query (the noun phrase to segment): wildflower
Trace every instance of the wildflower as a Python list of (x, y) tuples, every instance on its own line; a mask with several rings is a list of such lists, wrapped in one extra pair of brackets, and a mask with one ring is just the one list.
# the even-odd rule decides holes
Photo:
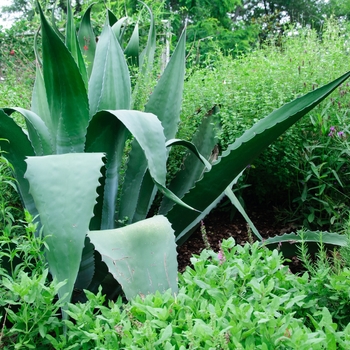
[(12, 56), (16, 55), (15, 54), (15, 51), (12, 49), (9, 54)]
[(85, 44), (83, 48), (86, 52), (88, 50), (88, 46), (86, 45)]
[(220, 249), (218, 253), (218, 258), (220, 262), (220, 266), (224, 261), (225, 263), (226, 259), (223, 251), (221, 247), (220, 248)]
[(340, 137), (344, 137), (345, 135), (343, 131), (340, 131), (336, 134)]
[(329, 137), (333, 137), (336, 130), (334, 126), (331, 126), (330, 129), (330, 131), (328, 135)]

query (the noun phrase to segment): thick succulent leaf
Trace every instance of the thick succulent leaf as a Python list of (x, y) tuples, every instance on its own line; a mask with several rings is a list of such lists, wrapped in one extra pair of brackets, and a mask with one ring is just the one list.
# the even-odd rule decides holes
[(344, 247), (348, 245), (348, 239), (347, 235), (340, 234), (327, 232), (317, 231), (307, 231), (303, 233), (302, 237), (297, 233), (290, 233), (279, 236), (272, 237), (262, 241), (261, 244), (268, 247), (270, 249), (275, 249), (277, 248), (282, 251), (284, 256), (287, 258), (294, 256), (298, 253), (298, 244), (296, 243), (301, 243), (303, 241), (308, 243), (308, 250), (311, 252), (317, 252), (320, 241), (325, 245), (333, 250), (333, 246)]
[[(272, 112), (269, 116), (261, 120), (234, 142), (223, 154), (213, 166), (211, 172), (205, 172), (202, 180), (197, 182), (195, 187), (188, 192), (183, 198), (186, 203), (200, 210), (207, 208), (226, 188), (235, 177), (264, 149), (292, 125), (324, 99), (350, 76), (350, 71), (341, 77), (328, 84), (297, 99)], [(179, 206), (174, 206), (167, 216), (172, 225), (177, 235), (182, 234), (184, 229), (194, 220), (196, 220), (197, 213), (186, 210)]]
[[(197, 227), (200, 222), (205, 219), (205, 218), (221, 201), (224, 197), (225, 196), (225, 192), (223, 192), (198, 215), (194, 220), (190, 222), (188, 226), (184, 227), (182, 231), (176, 236), (176, 241), (177, 245), (182, 245), (187, 239), (194, 231)], [(241, 176), (243, 172), (241, 172), (232, 182), (229, 186), (230, 188), (235, 185)]]
[(4, 110), (0, 109), (0, 145), (3, 152), (2, 155), (12, 164), (19, 189), (23, 202), (26, 208), (33, 217), (37, 216), (37, 211), (32, 197), (29, 192), (29, 186), (28, 181), (23, 177), (27, 167), (24, 159), (28, 156), (34, 156), (35, 154), (33, 147), (26, 133), (15, 123), (13, 119), (6, 114)]
[(32, 93), (31, 111), (38, 115), (49, 129), (52, 130), (53, 127), (51, 121), (50, 111), (47, 100), (46, 93), (45, 85), (40, 67), (37, 64), (36, 71), (36, 76), (34, 85)]
[(115, 214), (120, 172), (124, 153), (125, 143), (129, 133), (128, 129), (124, 125), (115, 115), (107, 112), (98, 112), (92, 119), (87, 130), (86, 145), (86, 152), (101, 152), (105, 153), (107, 158), (106, 167), (106, 171), (104, 177), (104, 190), (102, 208), (102, 214), (97, 213), (97, 217), (101, 216), (100, 229), (110, 229), (115, 227)]
[(112, 28), (112, 30), (121, 46), (122, 42), (122, 39), (124, 31), (122, 31), (122, 27), (124, 27), (126, 26), (128, 17), (123, 17), (116, 22), (112, 24), (111, 23), (110, 21), (110, 25)]
[(103, 260), (107, 265), (110, 272), (121, 285), (128, 301), (138, 295), (146, 295), (157, 291), (164, 292), (170, 288), (173, 293), (177, 292), (177, 257), (176, 246), (174, 240), (174, 233), (168, 221), (162, 216), (156, 216), (119, 229), (99, 231), (90, 231), (88, 235), (96, 250), (100, 252)]
[(236, 196), (235, 195), (231, 188), (232, 187), (227, 187), (225, 191), (226, 196), (230, 199), (231, 202), (236, 208), (244, 218), (255, 235), (262, 241), (263, 239), (259, 232), (252, 221), (250, 219), (243, 207)]
[(90, 113), (91, 116), (95, 115), (98, 110), (109, 109), (117, 110), (130, 108), (131, 86), (129, 71), (123, 52), (119, 44), (107, 22), (104, 27), (96, 48), (95, 59), (89, 83), (89, 91)]
[(70, 0), (67, 0), (67, 16), (66, 31), (66, 35), (65, 39), (66, 45), (77, 64), (79, 68), (81, 74), (86, 87), (88, 82), (87, 72), (85, 64), (79, 44), (77, 36), (76, 31)]
[[(155, 115), (138, 111), (126, 110), (118, 110), (110, 111), (102, 111), (96, 114), (91, 125), (88, 130), (87, 139), (87, 151), (101, 151), (106, 152), (107, 158), (106, 168), (107, 168), (105, 189), (104, 196), (104, 211), (107, 210), (108, 214), (103, 215), (103, 227), (110, 227), (114, 222), (115, 203), (117, 195), (120, 164), (123, 150), (122, 143), (119, 139), (123, 133), (120, 128), (122, 125), (132, 134), (142, 150), (141, 162), (146, 158), (148, 168), (151, 176), (158, 189), (178, 203), (185, 205), (165, 187), (166, 173), (166, 153), (165, 140), (161, 124)], [(118, 131), (118, 138), (110, 130)], [(97, 132), (102, 136), (98, 137), (94, 132)], [(132, 215), (127, 217), (132, 217), (134, 213), (132, 211)], [(127, 201), (130, 197), (124, 198)], [(122, 136), (121, 141), (125, 140)]]
[(33, 197), (40, 216), (40, 220), (43, 226), (44, 236), (48, 236), (46, 242), (49, 249), (45, 252), (51, 273), (60, 282), (67, 279), (67, 283), (58, 291), (61, 298), (67, 293), (70, 300), (80, 265), (85, 237), (88, 230), (97, 196), (96, 188), (99, 184), (100, 170), (103, 165), (103, 154), (99, 153), (69, 153), (71, 154), (54, 155), (39, 157), (28, 157), (26, 161), (28, 166), (25, 177), (30, 182), (30, 192)]
[(39, 156), (44, 155), (48, 155), (53, 153), (53, 148), (51, 136), (47, 127), (43, 121), (38, 115), (31, 111), (18, 107), (16, 107), (3, 110), (9, 115), (16, 111), (22, 115), (25, 119), (26, 124), (29, 137), (35, 152), (35, 155)]
[(124, 51), (124, 53), (128, 59), (131, 64), (137, 67), (139, 66), (139, 26), (137, 22), (136, 24), (129, 42)]
[(85, 136), (87, 126), (89, 119), (88, 99), (83, 79), (73, 57), (65, 45), (56, 34), (47, 21), (39, 5), (42, 31), (43, 74), (51, 119), (50, 132), (53, 138), (57, 153), (78, 152), (82, 152), (84, 148)]
[[(164, 133), (167, 140), (174, 138), (176, 134), (180, 116), (185, 69), (185, 34), (183, 33), (170, 61), (145, 107), (145, 111), (155, 114), (161, 122), (164, 129)], [(153, 187), (149, 185), (149, 179), (145, 178), (147, 164), (145, 159), (141, 160), (143, 151), (135, 141), (133, 141), (125, 177), (126, 179), (122, 195), (131, 199), (124, 206), (122, 205), (120, 214), (122, 218), (127, 217), (132, 221), (132, 213), (138, 213), (138, 219), (145, 218), (155, 195), (155, 191)], [(143, 193), (142, 200), (138, 195), (138, 193)], [(135, 193), (130, 197), (131, 191)]]
[(113, 12), (108, 9), (107, 8), (107, 12), (108, 22), (111, 27), (115, 25), (114, 24), (118, 21), (116, 16), (115, 16)]
[(186, 38), (185, 32), (183, 32), (172, 56), (166, 68), (149, 99), (145, 107), (145, 111), (157, 115), (163, 126), (165, 135), (167, 140), (174, 138), (177, 132), (179, 121), (180, 123), (180, 113), (182, 101), (184, 81), (185, 71), (185, 60)]
[(145, 48), (140, 55), (140, 60), (139, 58), (141, 74), (142, 76), (146, 76), (152, 69), (154, 60), (154, 56), (156, 47), (156, 34), (154, 17), (152, 12), (148, 6), (143, 2), (139, 1), (141, 3), (145, 6), (150, 15), (150, 28), (149, 30), (147, 43)]
[(92, 28), (90, 16), (92, 7), (95, 4), (91, 4), (88, 8), (84, 14), (80, 24), (78, 34), (78, 38), (80, 49), (84, 56), (87, 67), (87, 71), (88, 77), (90, 77), (94, 60), (96, 48), (96, 37)]

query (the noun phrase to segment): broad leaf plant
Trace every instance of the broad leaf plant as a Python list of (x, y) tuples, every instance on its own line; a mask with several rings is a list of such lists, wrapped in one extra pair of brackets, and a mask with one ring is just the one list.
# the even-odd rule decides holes
[[(137, 81), (132, 87), (128, 64), (138, 68), (139, 76), (146, 80), (151, 71), (155, 53), (156, 37), (154, 21), (149, 9), (151, 21), (146, 47), (140, 51), (137, 24), (127, 45), (123, 45), (123, 32), (128, 18), (117, 20), (109, 10), (102, 32), (97, 42), (90, 21), (90, 6), (83, 17), (77, 33), (70, 5), (68, 9), (65, 36), (48, 22), (38, 4), (41, 21), (41, 54), (36, 47), (37, 69), (30, 110), (14, 107), (0, 109), (0, 145), (7, 159), (12, 163), (24, 206), (39, 222), (38, 228), (47, 238), (46, 258), (52, 275), (59, 281), (68, 281), (59, 291), (59, 297), (71, 300), (73, 291), (87, 289), (95, 292), (101, 284), (110, 298), (120, 291), (120, 285), (128, 299), (136, 295), (171, 289), (174, 294), (177, 290), (177, 260), (176, 245), (185, 241), (193, 230), (225, 194), (237, 204), (231, 188), (241, 173), (252, 160), (286, 130), (318, 104), (349, 77), (350, 72), (328, 84), (284, 106), (262, 119), (233, 143), (212, 164), (208, 161), (215, 143), (215, 121), (209, 117), (204, 119), (191, 143), (176, 138), (179, 121), (185, 72), (185, 32), (181, 36), (169, 62), (142, 111), (132, 110), (140, 89)], [(184, 167), (166, 188), (166, 166), (170, 148), (178, 145), (188, 147), (189, 153)], [(148, 217), (157, 193), (163, 197), (154, 216)], [(26, 128), (19, 127), (12, 116), (14, 112), (21, 114), (26, 122)]]

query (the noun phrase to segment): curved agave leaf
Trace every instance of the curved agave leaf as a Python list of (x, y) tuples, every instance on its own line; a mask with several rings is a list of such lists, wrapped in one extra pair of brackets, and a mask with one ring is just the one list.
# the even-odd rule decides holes
[(118, 21), (117, 18), (110, 9), (107, 9), (107, 14), (108, 22), (111, 27), (115, 25), (114, 24)]
[(140, 1), (139, 2), (143, 4), (149, 13), (150, 15), (150, 28), (149, 30), (147, 43), (145, 48), (142, 52), (139, 59), (140, 65), (139, 70), (140, 68), (141, 74), (142, 76), (146, 76), (152, 69), (154, 60), (154, 56), (156, 47), (156, 34), (154, 17), (152, 12), (148, 6), (147, 6), (144, 2)]
[(225, 195), (229, 198), (231, 202), (236, 208), (244, 218), (255, 235), (262, 241), (263, 239), (259, 232), (252, 221), (251, 221), (249, 217), (245, 211), (243, 207), (236, 196), (235, 195), (230, 186), (228, 187), (227, 187), (225, 191)]
[(123, 26), (125, 26), (127, 22), (128, 17), (123, 17), (112, 24), (111, 25), (111, 21), (109, 22), (113, 32), (115, 35), (120, 45), (122, 44), (122, 39), (124, 31), (121, 30)]
[(117, 110), (122, 109), (130, 109), (131, 84), (129, 72), (123, 52), (116, 38), (107, 22), (106, 22), (96, 48), (95, 58), (89, 83), (89, 91), (90, 113), (91, 118), (98, 110), (109, 109)]
[(22, 115), (25, 119), (30, 141), (34, 149), (36, 155), (38, 156), (52, 154), (53, 152), (53, 148), (51, 136), (47, 127), (43, 121), (38, 115), (31, 111), (18, 107), (14, 107), (3, 110), (9, 115), (16, 111)]
[(66, 34), (65, 41), (66, 45), (78, 66), (84, 82), (86, 89), (88, 84), (88, 79), (87, 72), (85, 64), (79, 44), (77, 36), (76, 31), (70, 0), (67, 0), (67, 13)]
[(32, 217), (36, 217), (37, 211), (32, 197), (29, 192), (29, 186), (28, 181), (23, 177), (27, 167), (25, 161), (26, 156), (35, 156), (33, 147), (26, 133), (15, 123), (13, 119), (6, 114), (4, 110), (0, 109), (0, 140), (1, 150), (3, 151), (2, 155), (12, 164), (19, 189), (24, 205), (32, 216)]
[(139, 27), (137, 22), (136, 24), (129, 42), (124, 51), (124, 53), (129, 60), (131, 64), (137, 67), (139, 66)]
[(96, 250), (100, 252), (103, 260), (107, 265), (109, 270), (117, 281), (121, 284), (128, 301), (138, 295), (146, 295), (158, 291), (163, 292), (171, 288), (172, 292), (176, 293), (178, 289), (177, 284), (177, 257), (176, 246), (174, 240), (174, 233), (169, 223), (165, 217), (161, 216), (156, 216), (119, 229), (99, 231), (90, 231), (88, 235)]
[(327, 232), (317, 231), (307, 231), (303, 233), (302, 237), (297, 233), (290, 233), (279, 236), (272, 237), (262, 241), (261, 244), (268, 247), (270, 249), (274, 249), (278, 247), (283, 253), (286, 258), (294, 256), (298, 253), (298, 249), (297, 244), (303, 241), (308, 243), (308, 248), (313, 251), (318, 251), (318, 245), (322, 236), (322, 243), (329, 246), (333, 246), (344, 247), (348, 245), (348, 239), (347, 235), (340, 234)]
[(92, 7), (95, 3), (92, 3), (85, 12), (81, 21), (79, 28), (78, 34), (78, 38), (80, 49), (84, 56), (86, 60), (87, 70), (88, 77), (90, 77), (94, 60), (96, 48), (96, 37), (92, 29), (90, 16)]
[(84, 148), (85, 136), (87, 126), (89, 119), (88, 99), (83, 79), (74, 59), (68, 49), (48, 23), (43, 13), (39, 4), (38, 5), (40, 14), (42, 31), (43, 74), (51, 119), (51, 125), (46, 125), (49, 127), (57, 153), (78, 152), (82, 152)]
[[(180, 116), (185, 69), (185, 34), (184, 32), (166, 68), (148, 102), (145, 107), (145, 111), (155, 114), (161, 122), (164, 129), (166, 140), (174, 138), (176, 134)], [(154, 186), (150, 186), (150, 180), (147, 174), (147, 163), (143, 156), (143, 152), (137, 142), (133, 140), (130, 152), (121, 197), (121, 204), (119, 210), (121, 220), (128, 216), (130, 222), (145, 218), (156, 193)], [(137, 217), (133, 218), (135, 213), (138, 213)], [(122, 199), (127, 197), (127, 200)], [(142, 199), (140, 195), (142, 192)]]
[[(100, 111), (95, 115), (88, 130), (87, 137), (87, 151), (101, 151), (106, 152), (107, 157), (106, 172), (106, 181), (104, 195), (104, 205), (103, 212), (102, 227), (114, 227), (115, 223), (115, 205), (117, 196), (118, 186), (119, 171), (124, 148), (122, 144), (126, 137), (120, 137), (124, 134), (121, 126), (124, 126), (135, 138), (143, 152), (141, 162), (146, 158), (148, 168), (151, 176), (158, 189), (178, 203), (184, 205), (186, 205), (165, 187), (166, 173), (166, 153), (165, 140), (161, 124), (155, 115), (138, 111), (126, 110), (109, 111)], [(117, 138), (115, 133), (118, 133)]]
[[(211, 115), (202, 119), (202, 121), (193, 137), (191, 145), (192, 144), (196, 145), (201, 156), (209, 165), (204, 166), (206, 163), (201, 162), (195, 153), (188, 154), (184, 160), (181, 168), (169, 184), (168, 188), (176, 194), (180, 198), (193, 187), (196, 181), (201, 178), (205, 168), (211, 171), (211, 164), (205, 160), (210, 158), (213, 150), (217, 141), (216, 134), (216, 129), (215, 118), (214, 121)], [(164, 215), (173, 207), (174, 203), (164, 196), (159, 209), (159, 213)]]
[[(318, 104), (350, 76), (350, 71), (336, 80), (293, 101), (274, 111), (270, 115), (256, 123), (252, 128), (247, 131), (230, 146), (213, 166), (211, 172), (205, 172), (202, 180), (197, 182), (195, 187), (188, 192), (182, 199), (190, 205), (202, 210), (208, 207), (226, 188), (232, 180), (232, 178), (237, 176), (257, 155), (287, 129)], [(183, 230), (195, 220), (198, 213), (186, 211), (181, 206), (175, 206), (167, 215), (168, 219), (172, 224), (177, 236), (180, 235), (185, 239)]]
[(70, 300), (79, 269), (85, 240), (97, 195), (96, 189), (99, 184), (100, 170), (103, 165), (103, 154), (99, 153), (69, 153), (71, 154), (54, 155), (39, 157), (28, 157), (26, 161), (28, 166), (25, 177), (30, 182), (30, 192), (33, 197), (40, 216), (40, 220), (43, 226), (44, 235), (49, 236), (46, 241), (49, 249), (45, 251), (51, 273), (60, 282), (67, 280), (67, 282), (58, 292), (61, 299), (67, 293)]

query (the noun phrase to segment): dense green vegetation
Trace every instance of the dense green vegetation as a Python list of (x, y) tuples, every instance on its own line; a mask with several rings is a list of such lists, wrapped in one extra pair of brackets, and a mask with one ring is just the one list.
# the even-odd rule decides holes
[[(73, 303), (66, 303), (62, 291), (72, 291), (71, 277), (67, 275), (68, 281), (53, 279), (49, 273), (54, 265), (46, 260), (45, 248), (50, 247), (50, 235), (39, 229), (37, 220), (23, 208), (5, 152), (0, 159), (0, 329), (0, 348), (75, 349), (125, 348), (130, 349), (183, 349), (192, 348), (215, 349), (348, 349), (350, 344), (349, 311), (349, 244), (331, 253), (319, 234), (318, 255), (311, 257), (304, 241), (308, 229), (329, 231), (349, 236), (349, 114), (349, 84), (345, 82), (328, 98), (282, 135), (246, 168), (235, 189), (236, 196), (248, 207), (254, 201), (263, 206), (278, 206), (276, 220), (292, 221), (301, 228), (297, 233), (302, 239), (298, 253), (306, 271), (298, 275), (290, 272), (280, 251), (266, 249), (261, 242), (238, 247), (232, 239), (223, 242), (219, 252), (206, 250), (191, 259), (193, 267), (178, 275), (180, 288), (176, 294), (170, 291), (128, 298), (126, 303), (122, 295), (114, 299), (105, 293), (109, 284), (116, 287), (109, 279), (102, 290), (97, 283), (82, 297), (84, 287), (73, 289)], [(201, 52), (192, 52), (187, 63), (182, 109), (177, 137), (189, 141), (205, 116), (214, 114), (221, 123), (216, 140), (219, 156), (252, 125), (286, 103), (333, 80), (348, 71), (349, 29), (347, 22), (331, 18), (316, 30), (294, 24), (265, 36), (254, 49), (240, 49), (231, 56), (218, 40)], [(0, 32), (0, 102), (0, 106), (30, 108), (35, 74), (35, 59), (32, 52), (33, 36), (24, 34), (30, 28), (22, 22), (9, 30)], [(134, 105), (142, 109), (159, 77), (160, 50), (156, 52), (156, 64), (147, 81), (135, 68), (131, 69), (131, 87), (140, 94)], [(58, 197), (63, 190), (47, 180), (46, 172), (28, 161), (28, 176), (38, 180), (41, 191)], [(173, 146), (167, 162), (167, 182), (171, 183), (177, 171), (187, 166), (182, 160), (187, 151)], [(199, 13), (195, 7), (184, 12), (194, 20), (193, 29), (203, 25), (196, 17)], [(345, 9), (336, 1), (330, 1), (334, 13), (340, 16)], [(26, 113), (12, 115), (19, 125), (25, 126)], [(158, 101), (156, 107), (146, 104), (146, 111), (156, 113), (162, 110)], [(127, 216), (118, 218), (118, 226), (124, 226), (131, 219)], [(163, 14), (159, 7), (154, 20), (159, 20)], [(58, 159), (53, 151), (51, 169)], [(280, 6), (279, 1), (269, 1), (270, 6)], [(123, 172), (126, 161), (125, 155), (121, 160)], [(48, 177), (55, 182), (57, 171)], [(137, 209), (133, 222), (140, 220)], [(227, 6), (237, 6), (233, 0)], [(227, 22), (218, 20), (223, 27)], [(109, 99), (101, 93), (101, 99)]]

